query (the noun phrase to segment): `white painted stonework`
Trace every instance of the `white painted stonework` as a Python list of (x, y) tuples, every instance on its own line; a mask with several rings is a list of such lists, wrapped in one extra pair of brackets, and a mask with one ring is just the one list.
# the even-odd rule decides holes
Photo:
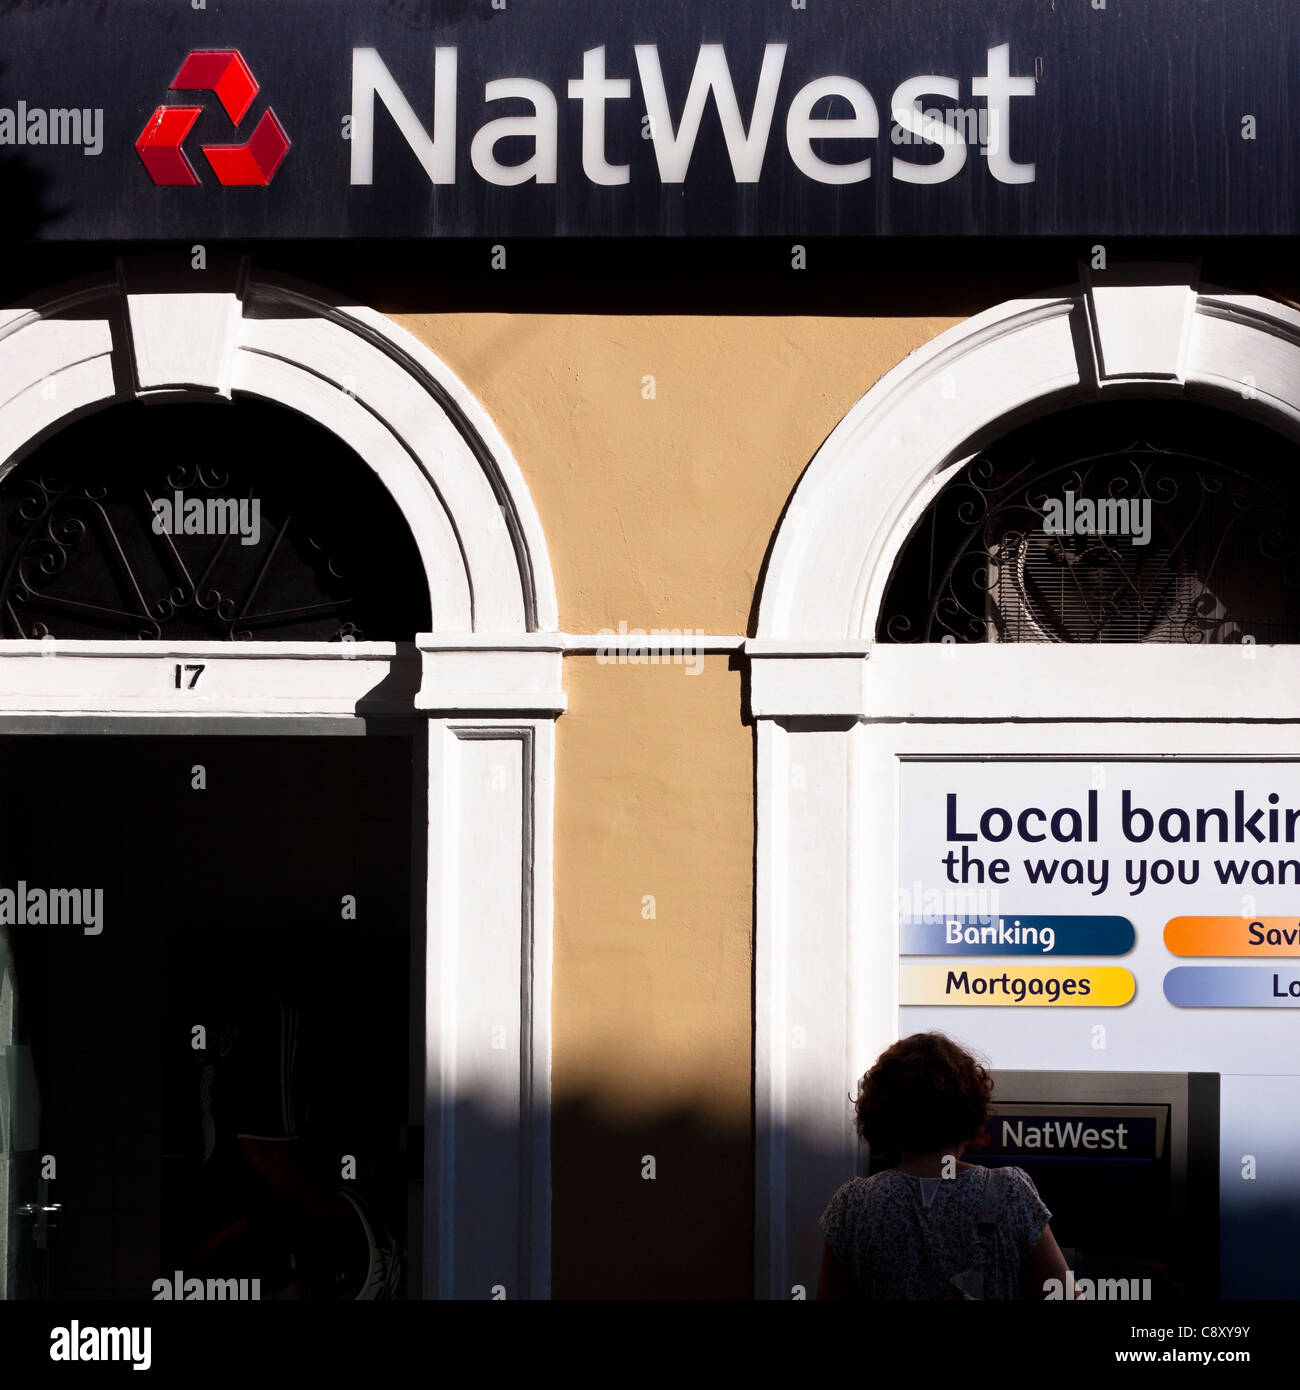
[[(45, 730), (85, 728), (87, 715), (188, 732), (292, 716), (320, 732), (359, 715), (421, 715), (427, 725), (428, 814), (424, 1080), (425, 1170), (423, 1289), (425, 1297), (545, 1297), (549, 1289), (549, 1124), (553, 719), (563, 708), (555, 594), (542, 529), (517, 464), (492, 422), (461, 382), (421, 343), (381, 315), (285, 278), (248, 276), (246, 264), (181, 280), (145, 258), (121, 262), (117, 275), (64, 286), (0, 314), (0, 476), (56, 430), (103, 407), (135, 398), (174, 400), (251, 395), (300, 412), (334, 432), (376, 473), (401, 508), (428, 575), (433, 630), (412, 643), (0, 641), (0, 711), (11, 729), (29, 717)], [(196, 684), (176, 688), (176, 665), (205, 667)]]
[(816, 1219), (832, 1193), (864, 1160), (852, 1128), (849, 1096), (878, 1053), (898, 1036), (899, 768), (913, 757), (1293, 757), (1300, 752), (1300, 647), (875, 646), (877, 616), (898, 552), (938, 490), (986, 443), (1036, 416), (1115, 394), (1201, 400), (1300, 437), (1300, 312), (1267, 300), (1200, 287), (1193, 268), (1135, 266), (1097, 274), (1090, 283), (998, 306), (939, 336), (881, 379), (835, 428), (801, 479), (779, 530), (762, 588), (757, 635), (746, 643), (756, 735), (756, 1293), (763, 1298), (813, 1296), (822, 1242)]

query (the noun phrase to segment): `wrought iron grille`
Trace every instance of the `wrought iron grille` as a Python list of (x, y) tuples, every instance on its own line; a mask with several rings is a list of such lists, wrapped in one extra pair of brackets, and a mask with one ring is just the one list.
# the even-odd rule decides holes
[(883, 604), (877, 639), (888, 642), (1037, 642), (1292, 643), (1300, 640), (1300, 547), (1294, 526), (1300, 495), (1300, 449), (1262, 427), (1208, 407), (1165, 401), (1078, 408), (1039, 421), (987, 447), (944, 487), (904, 547)]
[(6, 638), (79, 638), (321, 640), (408, 640), (429, 626), (429, 599), (422, 564), (401, 512), (372, 471), (337, 438), (305, 417), (249, 398), (232, 404), (120, 405), (77, 422), (44, 443), (0, 480), (0, 632)]

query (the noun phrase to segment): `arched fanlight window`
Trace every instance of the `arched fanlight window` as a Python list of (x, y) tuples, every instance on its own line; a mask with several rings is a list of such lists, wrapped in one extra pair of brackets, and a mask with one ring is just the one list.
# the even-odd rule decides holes
[(0, 635), (7, 638), (234, 640), (409, 640), (430, 626), (429, 588), (415, 543), (396, 503), (369, 467), (331, 432), (292, 411), (246, 397), (231, 403), (121, 404), (80, 420), (48, 439), (0, 479)]
[(1295, 643), (1300, 640), (1300, 535), (1293, 526), (1300, 500), (1300, 447), (1259, 425), (1212, 407), (1182, 402), (1129, 400), (1069, 409), (1015, 430), (979, 452), (939, 493), (901, 551), (885, 596), (876, 638), (883, 642)]

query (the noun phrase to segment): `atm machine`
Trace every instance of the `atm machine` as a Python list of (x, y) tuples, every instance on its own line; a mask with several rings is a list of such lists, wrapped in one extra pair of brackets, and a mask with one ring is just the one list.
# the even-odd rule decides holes
[(962, 1155), (966, 1161), (993, 1166), (1017, 1166), (1028, 1172), (1052, 1214), (1051, 1227), (1076, 1279), (1150, 1279), (1152, 1300), (1219, 1299), (1219, 1074), (1213, 1073), (1092, 1072), (993, 1070), (994, 1094), (986, 1127)]
[(995, 1166), (1016, 1165), (1029, 1173), (1052, 1214), (1051, 1226), (1076, 1279), (1150, 1278), (1153, 1300), (1219, 1298), (1219, 1075), (1213, 1073), (1089, 1072), (994, 1070), (994, 1098), (985, 1130), (963, 1155), (967, 1161)]

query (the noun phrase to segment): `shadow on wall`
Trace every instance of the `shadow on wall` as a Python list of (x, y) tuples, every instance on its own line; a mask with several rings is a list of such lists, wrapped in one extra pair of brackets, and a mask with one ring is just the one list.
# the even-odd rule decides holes
[(553, 1298), (694, 1299), (749, 1299), (753, 1289), (753, 1153), (751, 1128), (727, 1127), (699, 1110), (682, 1108), (637, 1122), (613, 1120), (588, 1098), (561, 1104), (554, 1112), (552, 1142)]
[[(682, 1108), (632, 1121), (615, 1121), (588, 1096), (557, 1106), (553, 1127), (551, 1293), (556, 1300), (751, 1300), (754, 1296), (754, 1180), (748, 1127), (720, 1125), (698, 1108)], [(0, 1128), (0, 1182), (18, 1202), (46, 1195), (62, 1205), (50, 1254), (53, 1277), (10, 1288), (10, 1298), (149, 1299), (152, 1282), (176, 1268), (203, 1269), (175, 1251), (192, 1206), (158, 1168), (177, 1155), (159, 1152), (160, 1134), (143, 1129), (130, 1113), (98, 1113), (89, 1094), (71, 1096), (78, 1122), (97, 1125), (99, 1161), (65, 1165), (48, 1189), (36, 1183), (40, 1146), (35, 1133), (27, 1139), (1, 1083), (8, 1118)], [(458, 1158), (454, 1192), (440, 1195), (455, 1204), (455, 1231), (443, 1230), (444, 1287), (461, 1299), (527, 1298), (520, 1268), (541, 1254), (527, 1248), (528, 1211), (518, 1195), (517, 1170), (521, 1147), (518, 1127), (493, 1122), (477, 1105), (461, 1104), (451, 1126)], [(1300, 1290), (1293, 1253), (1300, 1239), (1300, 1204), (1269, 1200), (1223, 1212), (1222, 1284), (1228, 1299), (1297, 1298)], [(772, 1150), (786, 1153), (788, 1172), (805, 1175), (789, 1199), (795, 1216), (784, 1255), (778, 1251), (779, 1287), (771, 1291), (767, 1266), (759, 1272), (760, 1297), (814, 1299), (822, 1239), (816, 1218), (848, 1174), (839, 1158), (788, 1133)], [(395, 1125), (367, 1119), (364, 1131), (337, 1137), (358, 1155), (356, 1181), (347, 1185), (395, 1235), (400, 1229), (401, 1187)], [(407, 1248), (418, 1269), (422, 1216), (433, 1193), (421, 1197), (417, 1173), (407, 1171)], [(237, 1261), (259, 1258), (257, 1250), (240, 1248), (219, 1274), (269, 1280), (275, 1271)], [(75, 1146), (63, 1145), (60, 1160), (77, 1157)], [(10, 1239), (24, 1239), (23, 1227), (10, 1223)], [(423, 1297), (438, 1298), (438, 1287), (429, 1280)], [(429, 1164), (426, 1184), (438, 1176)]]
[[(47, 200), (49, 177), (33, 167), (24, 157), (7, 152), (0, 155), (0, 207), (3, 211), (3, 237), (8, 242), (24, 241), (36, 236), (41, 228), (51, 223), (65, 210), (50, 205)], [(8, 65), (0, 64), (0, 91)]]
[[(553, 1120), (553, 1298), (730, 1299), (815, 1297), (823, 1239), (817, 1219), (837, 1188), (856, 1174), (846, 1166), (844, 1152), (798, 1129), (768, 1135), (765, 1149), (778, 1159), (772, 1170), (789, 1174), (785, 1206), (792, 1218), (783, 1249), (758, 1252), (763, 1267), (755, 1269), (754, 1229), (764, 1205), (780, 1206), (769, 1189), (756, 1193), (752, 1129), (724, 1125), (700, 1109), (682, 1108), (637, 1122), (612, 1120), (597, 1104), (585, 1098), (558, 1107)], [(1224, 1300), (1300, 1299), (1300, 1270), (1292, 1254), (1300, 1243), (1300, 1204), (1289, 1181), (1271, 1192), (1224, 1191), (1219, 1230), (1220, 1297)], [(644, 1175), (649, 1157), (654, 1157), (653, 1179)], [(1055, 1194), (1045, 1186), (1043, 1196), (1051, 1206)]]
[[(551, 1294), (554, 1299), (752, 1300), (755, 1289), (755, 1196), (752, 1127), (726, 1124), (700, 1107), (684, 1106), (638, 1118), (614, 1117), (590, 1095), (560, 1102), (552, 1112), (552, 1239)], [(454, 1115), (458, 1163), (455, 1198), (460, 1214), (454, 1242), (455, 1295), (464, 1298), (491, 1298), (493, 1286), (504, 1284), (506, 1298), (515, 1296), (503, 1268), (514, 1263), (520, 1225), (527, 1222), (516, 1201), (514, 1163), (519, 1150), (516, 1129), (494, 1123), (479, 1105), (461, 1104)], [(791, 1289), (782, 1296), (814, 1298), (822, 1244), (817, 1218), (839, 1185), (853, 1176), (842, 1157), (795, 1137), (786, 1135), (784, 1146), (792, 1172), (815, 1175), (798, 1205), (807, 1211), (806, 1229), (791, 1235), (788, 1254)], [(438, 1296), (426, 1282), (425, 1297)]]

